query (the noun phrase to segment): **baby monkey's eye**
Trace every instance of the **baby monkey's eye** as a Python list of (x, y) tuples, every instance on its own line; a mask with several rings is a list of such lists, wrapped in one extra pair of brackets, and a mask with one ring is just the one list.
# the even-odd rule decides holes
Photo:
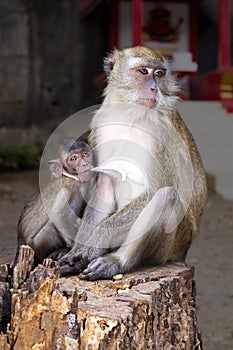
[(79, 158), (78, 157), (77, 155), (73, 155), (70, 157), (70, 161), (75, 161)]
[(138, 71), (143, 75), (145, 75), (149, 73), (148, 70), (149, 69), (144, 68), (140, 68)]
[(83, 152), (82, 155), (83, 158), (88, 158), (89, 157), (89, 153), (87, 152)]
[(154, 74), (155, 76), (160, 78), (164, 76), (165, 74), (165, 70), (164, 70), (159, 69), (155, 70)]

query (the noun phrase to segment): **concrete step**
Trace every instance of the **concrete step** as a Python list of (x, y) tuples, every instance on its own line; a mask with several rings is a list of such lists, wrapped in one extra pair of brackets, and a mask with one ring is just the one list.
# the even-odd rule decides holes
[(183, 119), (192, 133), (195, 139), (202, 157), (204, 166), (207, 172), (215, 176), (216, 182), (216, 191), (224, 197), (222, 198), (233, 200), (233, 113), (227, 113), (220, 102), (212, 101), (183, 101), (178, 103), (178, 109)]

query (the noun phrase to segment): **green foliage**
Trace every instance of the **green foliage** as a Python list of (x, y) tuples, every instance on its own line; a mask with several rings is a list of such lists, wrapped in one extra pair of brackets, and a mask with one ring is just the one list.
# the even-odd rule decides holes
[(7, 145), (0, 145), (0, 170), (14, 170), (33, 169), (38, 168), (41, 156), (43, 151), (44, 145), (43, 141), (38, 140), (34, 146), (18, 145), (13, 144)]

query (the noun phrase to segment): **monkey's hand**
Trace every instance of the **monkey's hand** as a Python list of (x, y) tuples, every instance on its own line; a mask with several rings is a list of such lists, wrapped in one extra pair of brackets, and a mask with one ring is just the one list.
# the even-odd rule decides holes
[(87, 267), (79, 276), (82, 279), (91, 280), (104, 279), (108, 279), (115, 275), (123, 272), (123, 269), (121, 264), (118, 258), (112, 254), (111, 253), (101, 257), (99, 257), (90, 262)]
[(78, 274), (85, 269), (90, 262), (99, 256), (104, 254), (105, 252), (106, 254), (106, 249), (101, 248), (97, 248), (76, 244), (66, 255), (62, 257), (58, 260), (60, 264), (60, 272), (61, 276), (63, 276), (73, 274)]
[(86, 254), (82, 252), (75, 246), (72, 250), (58, 260), (60, 265), (60, 275), (62, 276), (76, 274), (80, 273), (84, 268), (88, 265), (89, 261)]
[(70, 249), (66, 247), (67, 248), (64, 248), (58, 249), (54, 251), (50, 254), (49, 254), (48, 258), (53, 259), (51, 260), (56, 260), (58, 261), (69, 252)]
[[(97, 260), (98, 257), (107, 253), (110, 250), (103, 248), (96, 248), (88, 246), (84, 246), (77, 244), (68, 253), (59, 260), (60, 266), (60, 272), (61, 276), (63, 276), (73, 274), (78, 274), (89, 266), (90, 266), (90, 262)], [(98, 278), (97, 276), (96, 279)]]

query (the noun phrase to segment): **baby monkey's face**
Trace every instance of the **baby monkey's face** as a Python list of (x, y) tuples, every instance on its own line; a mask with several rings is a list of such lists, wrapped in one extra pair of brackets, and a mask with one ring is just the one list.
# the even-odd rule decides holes
[(75, 149), (69, 152), (65, 162), (65, 167), (70, 174), (77, 174), (80, 182), (86, 182), (90, 180), (92, 178), (93, 174), (94, 173), (89, 170), (94, 167), (93, 166), (93, 154), (88, 145), (87, 144), (82, 148)]

